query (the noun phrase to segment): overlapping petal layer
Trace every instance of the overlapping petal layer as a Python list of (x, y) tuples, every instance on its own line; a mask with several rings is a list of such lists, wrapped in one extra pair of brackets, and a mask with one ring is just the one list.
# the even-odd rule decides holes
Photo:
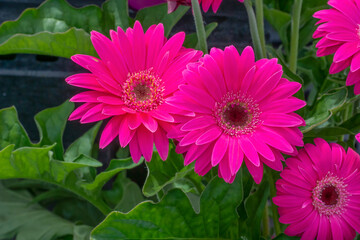
[(120, 27), (117, 31), (110, 31), (111, 40), (96, 31), (91, 33), (91, 40), (100, 58), (84, 55), (76, 55), (72, 57), (73, 61), (90, 71), (90, 73), (83, 73), (70, 76), (66, 80), (68, 84), (90, 90), (75, 95), (70, 101), (84, 103), (71, 114), (68, 120), (75, 120), (80, 119), (81, 124), (110, 118), (102, 133), (100, 141), (100, 148), (105, 147), (118, 136), (121, 147), (129, 145), (131, 155), (136, 163), (142, 155), (149, 162), (153, 151), (153, 143), (156, 146), (162, 159), (166, 160), (168, 152), (168, 140), (166, 136), (168, 130), (172, 127), (174, 120), (171, 110), (172, 109), (166, 101), (178, 89), (178, 85), (183, 81), (182, 72), (185, 68), (187, 63), (196, 61), (201, 57), (202, 53), (196, 50), (186, 49), (182, 47), (185, 36), (182, 32), (176, 34), (168, 40), (164, 37), (164, 28), (162, 24), (150, 26), (148, 30), (144, 33), (142, 26), (139, 22), (135, 22), (134, 28), (128, 28), (125, 33)]
[(316, 46), (318, 48), (317, 53), (318, 57), (334, 54), (333, 62), (330, 69), (330, 74), (334, 74), (344, 70), (350, 66), (350, 70), (346, 82), (346, 86), (355, 85), (354, 94), (360, 94), (360, 0), (329, 0), (328, 4), (333, 8), (329, 9), (321, 10), (314, 14), (315, 18), (320, 19), (317, 23), (319, 26), (312, 36), (315, 38), (321, 38)]
[(287, 166), (281, 174), (281, 178), (276, 182), (277, 196), (273, 198), (274, 203), (279, 206), (280, 222), (289, 225), (285, 231), (286, 235), (298, 236), (302, 239), (334, 240), (341, 239), (353, 239), (356, 235), (355, 231), (360, 232), (360, 200), (359, 196), (360, 190), (360, 185), (358, 184), (360, 180), (360, 156), (350, 148), (346, 153), (342, 146), (334, 143), (329, 144), (324, 140), (319, 138), (314, 140), (315, 145), (307, 144), (299, 152), (295, 157), (289, 158), (286, 162)]
[(185, 153), (185, 165), (195, 161), (195, 170), (199, 175), (204, 175), (213, 167), (218, 166), (218, 175), (228, 182), (232, 182), (244, 162), (257, 183), (261, 181), (263, 173), (263, 163), (278, 171), (282, 170), (282, 153), (291, 154), (297, 154), (296, 146), (303, 146), (302, 135), (298, 127), (305, 124), (304, 120), (294, 112), (304, 106), (305, 102), (292, 96), (300, 89), (301, 85), (295, 82), (291, 82), (282, 77), (282, 67), (277, 63), (277, 59), (262, 59), (256, 62), (252, 47), (246, 47), (240, 56), (234, 46), (228, 46), (224, 51), (214, 48), (197, 63), (189, 64), (183, 74), (185, 83), (179, 87), (180, 91), (166, 101), (174, 107), (192, 113), (187, 116), (174, 119), (181, 124), (175, 130), (170, 132), (169, 136), (178, 140), (177, 152)]

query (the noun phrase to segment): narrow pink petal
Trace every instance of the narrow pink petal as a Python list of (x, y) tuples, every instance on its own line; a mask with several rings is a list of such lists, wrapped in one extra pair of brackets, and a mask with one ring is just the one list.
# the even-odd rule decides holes
[(229, 143), (228, 153), (231, 175), (235, 175), (237, 173), (241, 166), (244, 158), (244, 154), (240, 147), (239, 142), (240, 141), (242, 141), (235, 138), (230, 138)]
[(94, 91), (84, 91), (86, 92), (82, 92), (73, 96), (69, 101), (74, 102), (98, 102), (97, 98), (102, 95), (104, 95), (105, 94), (100, 92)]
[(342, 226), (341, 226), (339, 221), (336, 216), (331, 216), (329, 219), (330, 223), (330, 227), (332, 234), (332, 238), (335, 239), (344, 239), (343, 236)]
[(200, 176), (204, 176), (211, 168), (212, 167), (210, 162), (210, 158), (211, 152), (209, 151), (205, 151), (204, 154), (203, 154), (196, 160), (195, 165), (194, 171), (200, 175)]
[(239, 59), (240, 57), (238, 52), (234, 46), (229, 46), (225, 48), (224, 53), (224, 71), (225, 81), (228, 89), (235, 89), (236, 85), (238, 85), (238, 82), (241, 80), (239, 74), (239, 66), (241, 66), (239, 63)]
[(148, 44), (147, 51), (146, 68), (154, 67), (155, 66), (155, 62), (160, 51), (163, 46), (164, 42), (164, 26), (161, 24), (157, 24), (154, 30), (150, 32), (152, 33), (151, 36), (148, 29), (147, 33), (145, 33), (149, 35)]
[(351, 65), (350, 69), (352, 73), (353, 72), (360, 70), (360, 52), (358, 48), (358, 52), (354, 56), (352, 59)]
[(139, 145), (137, 135), (135, 134), (129, 144), (129, 148), (130, 152), (132, 158), (135, 163), (138, 163), (142, 155)]
[(199, 68), (199, 73), (203, 83), (205, 86), (209, 94), (210, 94), (215, 98), (213, 99), (220, 100), (222, 96), (222, 95), (220, 91), (214, 91), (214, 89), (220, 89), (220, 85), (219, 83), (211, 74), (207, 69), (201, 66)]
[(102, 114), (111, 116), (122, 115), (127, 113), (127, 112), (123, 110), (123, 106), (119, 105), (121, 106), (115, 105), (105, 105), (105, 103), (102, 110)]
[(223, 158), (227, 150), (229, 142), (229, 135), (225, 134), (222, 134), (218, 139), (214, 146), (212, 153), (211, 160), (211, 162), (212, 166), (216, 166)]
[(336, 62), (340, 62), (345, 60), (352, 56), (359, 51), (358, 44), (357, 42), (348, 42), (339, 47), (339, 48), (335, 53), (333, 61)]
[(238, 142), (240, 146), (240, 147), (248, 160), (257, 167), (261, 166), (260, 165), (260, 160), (257, 152), (255, 148), (251, 142), (246, 136), (242, 136), (239, 140)]
[(138, 70), (143, 70), (145, 67), (146, 54), (145, 41), (145, 36), (144, 31), (139, 21), (135, 21), (135, 23), (133, 29), (133, 40), (132, 42), (134, 47), (133, 48), (133, 55), (136, 60), (135, 62), (137, 71)]
[(204, 128), (209, 126), (215, 124), (215, 120), (214, 117), (205, 115), (201, 116), (196, 118), (194, 118), (183, 125), (181, 129), (183, 131), (190, 131)]
[(92, 103), (84, 103), (72, 112), (68, 119), (70, 121), (76, 120), (81, 118), (86, 112), (97, 105), (98, 104)]
[(135, 131), (129, 129), (128, 123), (128, 119), (127, 117), (123, 117), (119, 127), (118, 134), (119, 132), (119, 138), (120, 146), (124, 148), (125, 147), (127, 146), (133, 137), (135, 132)]
[(253, 134), (254, 138), (258, 137), (262, 139), (264, 142), (265, 143), (275, 148), (287, 153), (292, 153), (294, 150), (292, 146), (282, 137), (274, 131), (269, 128), (263, 127), (261, 128), (260, 128)]
[(125, 103), (121, 100), (121, 98), (117, 96), (108, 95), (106, 96), (100, 96), (96, 99), (100, 102), (105, 103), (111, 105), (121, 105)]
[(356, 71), (354, 72), (350, 71), (346, 80), (346, 85), (348, 86), (359, 83), (360, 81), (360, 71)]
[(299, 120), (299, 119), (288, 114), (279, 113), (275, 113), (271, 112), (272, 113), (263, 113), (261, 116), (262, 121), (263, 119), (263, 125), (275, 127), (297, 127), (301, 125), (302, 125), (303, 121)]
[(252, 143), (252, 144), (255, 148), (258, 153), (262, 155), (262, 156), (270, 161), (274, 161), (275, 160), (275, 156), (273, 152), (268, 145), (263, 142), (262, 139), (254, 137), (249, 138), (249, 139)]
[(153, 149), (153, 133), (143, 127), (139, 127), (136, 132), (137, 132), (137, 136), (140, 149), (146, 161), (150, 161), (152, 157)]
[(205, 132), (196, 140), (195, 144), (200, 145), (206, 144), (214, 141), (222, 134), (223, 130), (216, 126), (214, 126)]
[(122, 120), (118, 117), (115, 117), (111, 118), (105, 127), (101, 135), (99, 146), (99, 147), (103, 149), (104, 148), (113, 141), (116, 136), (118, 135), (121, 121)]
[(232, 177), (231, 171), (230, 168), (229, 158), (227, 152), (221, 162), (219, 164), (218, 170), (221, 175), (221, 176), (225, 181), (229, 183), (231, 181)]
[(167, 122), (174, 122), (174, 120), (173, 116), (166, 112), (161, 110), (162, 109), (156, 109), (151, 112), (151, 115), (152, 117), (157, 119), (160, 120)]
[(317, 239), (322, 240), (326, 240), (331, 239), (331, 233), (330, 224), (328, 219), (327, 216), (320, 216), (319, 227), (318, 232)]
[(143, 124), (149, 131), (153, 133), (157, 131), (158, 125), (157, 121), (152, 118), (150, 114), (146, 113), (142, 113), (140, 114), (141, 120)]
[(245, 158), (245, 163), (249, 172), (252, 176), (256, 184), (260, 184), (261, 181), (263, 176), (263, 165), (261, 162), (260, 165), (257, 167), (252, 164), (254, 163), (252, 163), (246, 159)]
[[(202, 128), (201, 130), (197, 130), (188, 132), (186, 132), (186, 135), (182, 137), (181, 141), (179, 143), (180, 146), (186, 146), (192, 144), (194, 144), (199, 137), (204, 133), (204, 130)], [(198, 145), (200, 145), (199, 143)]]
[(78, 54), (71, 57), (72, 62), (73, 61), (84, 68), (90, 70), (89, 67), (96, 68), (104, 69), (105, 66), (103, 64), (101, 60), (92, 56), (85, 55), (81, 54)]
[(302, 100), (298, 99), (294, 97), (289, 97), (289, 98), (276, 101), (268, 101), (265, 103), (260, 107), (262, 112), (269, 111), (273, 112), (274, 113), (287, 113), (291, 112), (296, 111), (305, 106), (306, 104), (306, 102)]
[(178, 53), (185, 39), (185, 33), (183, 32), (179, 32), (171, 37), (164, 45), (160, 51), (157, 58), (156, 65), (160, 65), (159, 64), (164, 55), (168, 52), (170, 53), (169, 60), (171, 61)]
[(79, 73), (81, 74), (77, 74), (67, 77), (65, 80), (67, 83), (73, 86), (84, 88), (97, 91), (105, 92), (106, 90), (98, 83), (97, 78), (94, 74), (88, 73)]
[(99, 121), (105, 119), (109, 117), (110, 116), (102, 114), (103, 105), (101, 104), (97, 104), (97, 105), (90, 109), (84, 114), (80, 120), (81, 123), (86, 123)]
[(191, 163), (204, 153), (207, 149), (208, 151), (208, 145), (197, 145), (193, 144), (195, 145), (190, 145), (190, 147), (188, 151), (185, 156), (184, 161), (184, 165), (187, 165)]
[(128, 119), (128, 123), (129, 129), (133, 130), (138, 128), (141, 124), (141, 120), (139, 114), (135, 113), (137, 114), (129, 114)]
[(169, 150), (169, 140), (166, 135), (165, 131), (161, 128), (159, 127), (157, 131), (154, 134), (154, 142), (157, 150), (161, 159), (165, 161), (167, 159)]
[(219, 84), (219, 90), (221, 94), (225, 94), (227, 90), (226, 91), (226, 87), (224, 77), (219, 65), (217, 64), (221, 64), (214, 59), (212, 55), (205, 55), (203, 58), (204, 66), (209, 72), (213, 77), (213, 78), (217, 80)]

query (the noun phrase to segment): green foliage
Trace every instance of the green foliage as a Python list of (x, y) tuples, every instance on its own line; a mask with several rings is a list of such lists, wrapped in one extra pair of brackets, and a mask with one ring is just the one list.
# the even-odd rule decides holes
[(94, 229), (91, 235), (91, 239), (97, 240), (108, 239), (129, 239), (143, 238), (147, 239), (156, 238), (194, 238), (209, 239), (230, 238), (229, 233), (231, 226), (237, 222), (238, 216), (235, 210), (242, 200), (243, 194), (241, 176), (238, 177), (233, 184), (227, 184), (222, 179), (216, 178), (211, 181), (202, 194), (200, 202), (200, 213), (196, 214), (193, 210), (191, 205), (185, 194), (179, 189), (172, 190), (157, 204), (150, 202), (143, 202), (127, 214), (116, 212), (111, 213), (101, 224)]
[[(118, 27), (125, 29), (132, 26), (135, 21), (128, 16), (128, 4), (127, 0), (109, 0), (104, 3), (101, 8), (92, 5), (81, 8), (75, 8), (70, 5), (64, 0), (47, 0), (37, 8), (26, 9), (17, 20), (4, 22), (0, 27), (0, 54), (26, 53), (35, 54), (49, 55), (69, 58), (73, 55), (78, 54), (84, 54), (98, 56), (90, 40), (90, 32), (94, 30), (109, 36), (109, 31)], [(168, 35), (173, 27), (186, 12), (189, 7), (181, 7), (172, 14), (167, 14), (167, 6), (164, 4), (147, 8), (139, 11), (135, 19), (141, 21), (146, 29), (153, 24), (163, 23), (165, 28), (166, 35)]]
[(192, 164), (184, 167), (184, 161), (183, 157), (175, 152), (174, 146), (170, 143), (169, 155), (166, 161), (161, 160), (161, 159), (157, 152), (154, 152), (153, 156), (150, 162), (146, 162), (148, 170), (148, 175), (146, 179), (145, 183), (143, 187), (143, 192), (145, 196), (152, 196), (156, 194), (163, 189), (166, 185), (171, 184), (188, 192), (193, 188), (198, 194), (202, 193), (197, 190), (202, 190), (202, 183), (200, 182), (201, 178), (193, 171), (194, 165)]
[[(183, 45), (185, 46), (183, 47), (198, 49), (198, 43), (197, 34), (195, 33), (191, 33), (193, 34), (188, 34), (186, 37)], [(206, 25), (205, 27), (206, 37), (210, 37), (209, 36), (215, 29), (218, 25), (216, 22), (212, 22), (212, 23)]]
[(17, 192), (8, 190), (0, 184), (0, 239), (9, 239), (14, 237), (18, 240), (26, 240), (30, 239), (35, 240), (47, 240), (68, 235), (74, 235), (74, 239), (83, 240), (88, 239), (91, 228), (82, 224), (78, 226), (71, 222), (63, 219), (50, 212), (37, 204), (32, 203), (32, 197), (27, 191), (21, 191)]

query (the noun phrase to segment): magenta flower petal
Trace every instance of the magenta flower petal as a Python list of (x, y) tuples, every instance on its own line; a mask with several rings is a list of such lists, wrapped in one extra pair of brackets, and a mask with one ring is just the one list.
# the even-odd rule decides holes
[(76, 55), (72, 57), (73, 61), (90, 71), (90, 73), (76, 74), (65, 79), (68, 84), (92, 90), (83, 92), (74, 96), (71, 101), (84, 103), (70, 115), (69, 120), (75, 120), (80, 119), (81, 124), (110, 118), (101, 136), (100, 147), (104, 148), (118, 135), (121, 147), (129, 146), (133, 161), (138, 162), (142, 155), (149, 162), (152, 156), (154, 143), (162, 159), (165, 160), (168, 154), (169, 143), (166, 136), (168, 131), (175, 127), (174, 116), (182, 111), (173, 111), (167, 102), (174, 95), (182, 81), (182, 73), (188, 63), (195, 62), (201, 57), (201, 53), (195, 50), (182, 48), (185, 37), (185, 33), (178, 33), (168, 40), (164, 37), (164, 28), (162, 24), (150, 26), (145, 33), (140, 22), (136, 21), (133, 28), (129, 28), (125, 31), (119, 27), (116, 31), (110, 30), (111, 39), (95, 31), (91, 32), (91, 40), (100, 58), (84, 55)]
[[(185, 164), (195, 161), (195, 171), (202, 176), (209, 167), (219, 166), (219, 176), (228, 182), (232, 182), (244, 161), (257, 184), (261, 181), (263, 174), (263, 163), (276, 170), (282, 170), (282, 157), (281, 152), (288, 154), (296, 154), (296, 146), (303, 146), (302, 134), (297, 127), (304, 125), (304, 120), (294, 112), (305, 105), (305, 102), (292, 96), (302, 86), (297, 83), (292, 83), (282, 77), (282, 68), (276, 59), (262, 59), (256, 62), (252, 47), (246, 47), (241, 55), (231, 46), (222, 50), (214, 48), (197, 63), (188, 65), (187, 70), (183, 71), (184, 81), (177, 93), (167, 102), (176, 108), (194, 114), (176, 119), (179, 125), (170, 135), (180, 142), (177, 147), (178, 152), (185, 153)], [(204, 157), (210, 153), (210, 157)]]
[(324, 139), (314, 139), (316, 145), (306, 144), (304, 149), (301, 149), (297, 155), (291, 158), (287, 159), (287, 165), (276, 184), (277, 192), (277, 196), (273, 198), (273, 202), (279, 206), (280, 223), (289, 224), (285, 232), (287, 235), (296, 236), (306, 239), (353, 239), (356, 235), (355, 231), (360, 231), (360, 223), (359, 212), (360, 200), (357, 196), (360, 190), (358, 183), (360, 179), (360, 157), (356, 152), (349, 148), (347, 152), (339, 145), (334, 143), (329, 145)]
[[(360, 4), (354, 0), (331, 0), (327, 3), (333, 8), (325, 10), (320, 10), (312, 16), (321, 20), (316, 24), (320, 24), (312, 37), (316, 38), (321, 38), (316, 46), (318, 49), (317, 56), (324, 56), (334, 54), (333, 64), (331, 65), (330, 74), (334, 74), (344, 70), (350, 66), (351, 73), (353, 73), (360, 71), (360, 23)], [(355, 85), (355, 94), (359, 94), (360, 78), (348, 80), (352, 77), (348, 74), (347, 85)]]

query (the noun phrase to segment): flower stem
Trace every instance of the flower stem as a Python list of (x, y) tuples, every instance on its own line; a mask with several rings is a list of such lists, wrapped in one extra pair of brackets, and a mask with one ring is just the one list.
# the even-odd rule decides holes
[(208, 52), (206, 38), (206, 34), (205, 30), (202, 16), (200, 6), (198, 0), (191, 0), (192, 5), (192, 9), (195, 23), (198, 41), (198, 46), (201, 51), (205, 54), (209, 53)]
[(245, 0), (244, 2), (245, 6), (248, 16), (250, 28), (250, 31), (253, 43), (255, 50), (256, 57), (257, 59), (264, 58), (265, 56), (263, 52), (261, 47), (261, 43), (258, 30), (257, 23), (254, 11), (252, 7), (252, 5), (251, 0)]
[(278, 213), (277, 210), (277, 206), (273, 203), (272, 198), (276, 196), (276, 191), (275, 184), (271, 170), (267, 168), (266, 174), (268, 177), (268, 179), (270, 187), (271, 205), (272, 214), (274, 227), (276, 235), (277, 235), (281, 234), (281, 230), (280, 226)]
[(293, 15), (291, 23), (291, 40), (290, 47), (289, 66), (290, 70), (296, 73), (297, 67), (298, 48), (299, 42), (299, 30), (300, 20), (302, 5), (303, 0), (295, 0), (293, 7)]
[(256, 17), (258, 32), (260, 40), (261, 48), (264, 55), (265, 58), (266, 56), (266, 49), (265, 47), (266, 43), (265, 39), (264, 20), (264, 15), (263, 0), (255, 0)]
[(265, 205), (263, 219), (263, 236), (267, 239), (270, 234), (269, 227), (270, 229), (269, 222), (269, 213), (268, 204), (266, 203)]

